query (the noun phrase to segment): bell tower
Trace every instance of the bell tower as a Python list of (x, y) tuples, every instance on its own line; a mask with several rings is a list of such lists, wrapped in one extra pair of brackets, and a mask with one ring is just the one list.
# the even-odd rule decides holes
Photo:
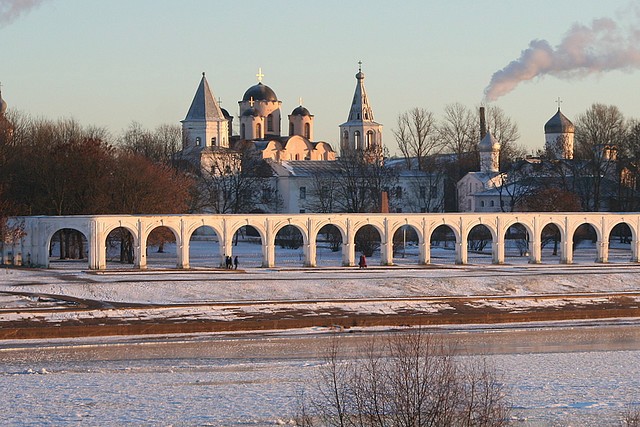
[(370, 105), (364, 84), (365, 75), (362, 71), (362, 62), (359, 62), (359, 72), (355, 75), (357, 82), (347, 121), (339, 126), (340, 130), (340, 146), (342, 154), (358, 151), (363, 152), (377, 153), (381, 157), (383, 148), (382, 133), (383, 126), (374, 121), (373, 111)]

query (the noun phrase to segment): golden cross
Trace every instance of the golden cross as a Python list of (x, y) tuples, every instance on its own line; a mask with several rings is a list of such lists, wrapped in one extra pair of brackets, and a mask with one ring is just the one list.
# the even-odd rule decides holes
[(560, 109), (560, 105), (562, 102), (559, 96), (556, 101), (557, 105), (558, 105), (558, 109)]
[(359, 72), (361, 72), (361, 69), (362, 61), (358, 61), (359, 67)]
[(249, 102), (251, 107), (253, 107), (254, 103), (254, 101), (253, 97), (250, 97), (250, 98)]
[(299, 105), (302, 106), (303, 104), (303, 98), (301, 97), (299, 97)]
[(262, 74), (261, 66), (258, 71), (258, 74), (256, 74), (257, 79), (258, 77), (258, 82), (262, 82), (262, 79), (264, 76), (263, 72)]

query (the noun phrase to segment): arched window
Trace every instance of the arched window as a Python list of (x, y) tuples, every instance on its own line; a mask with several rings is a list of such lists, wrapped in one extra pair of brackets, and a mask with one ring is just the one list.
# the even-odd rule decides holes
[(241, 139), (245, 139), (245, 124), (243, 124), (245, 123), (241, 124)]
[(255, 138), (259, 139), (262, 138), (262, 132), (261, 125), (262, 124), (258, 123), (256, 125), (256, 131)]
[(291, 121), (289, 124), (289, 136), (293, 136), (294, 134), (294, 125)]
[(354, 145), (356, 149), (361, 149), (360, 131), (355, 131), (354, 134)]
[(299, 153), (296, 153), (295, 156), (295, 160), (300, 160), (300, 156)]
[(310, 139), (310, 123), (305, 123), (304, 128), (304, 134), (305, 138)]
[(343, 133), (343, 144), (346, 146), (348, 144), (349, 140), (349, 134), (347, 130), (346, 129)]
[(273, 130), (273, 115), (271, 114), (269, 114), (267, 118), (267, 130), (268, 132), (272, 132)]
[(375, 142), (374, 132), (372, 130), (368, 130), (366, 136), (366, 144), (365, 148), (368, 149), (373, 147)]

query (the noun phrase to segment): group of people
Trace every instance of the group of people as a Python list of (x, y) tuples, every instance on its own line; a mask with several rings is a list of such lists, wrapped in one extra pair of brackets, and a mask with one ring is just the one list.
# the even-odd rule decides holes
[(233, 258), (230, 256), (226, 256), (225, 254), (225, 265), (226, 269), (236, 269), (237, 271), (239, 261), (238, 260), (238, 255)]

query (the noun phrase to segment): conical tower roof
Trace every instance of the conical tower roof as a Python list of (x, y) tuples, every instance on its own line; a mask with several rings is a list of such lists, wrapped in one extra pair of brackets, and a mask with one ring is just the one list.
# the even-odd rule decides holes
[(365, 74), (361, 71), (361, 67), (359, 67), (359, 72), (355, 75), (357, 82), (347, 122), (374, 122), (374, 118), (373, 111), (369, 103), (364, 84)]
[(211, 121), (226, 120), (220, 107), (215, 99), (203, 71), (201, 80), (197, 89), (191, 105), (184, 121)]
[(478, 150), (481, 152), (485, 152), (500, 151), (500, 144), (496, 138), (492, 135), (490, 130), (487, 130), (485, 137), (481, 140), (478, 146)]

